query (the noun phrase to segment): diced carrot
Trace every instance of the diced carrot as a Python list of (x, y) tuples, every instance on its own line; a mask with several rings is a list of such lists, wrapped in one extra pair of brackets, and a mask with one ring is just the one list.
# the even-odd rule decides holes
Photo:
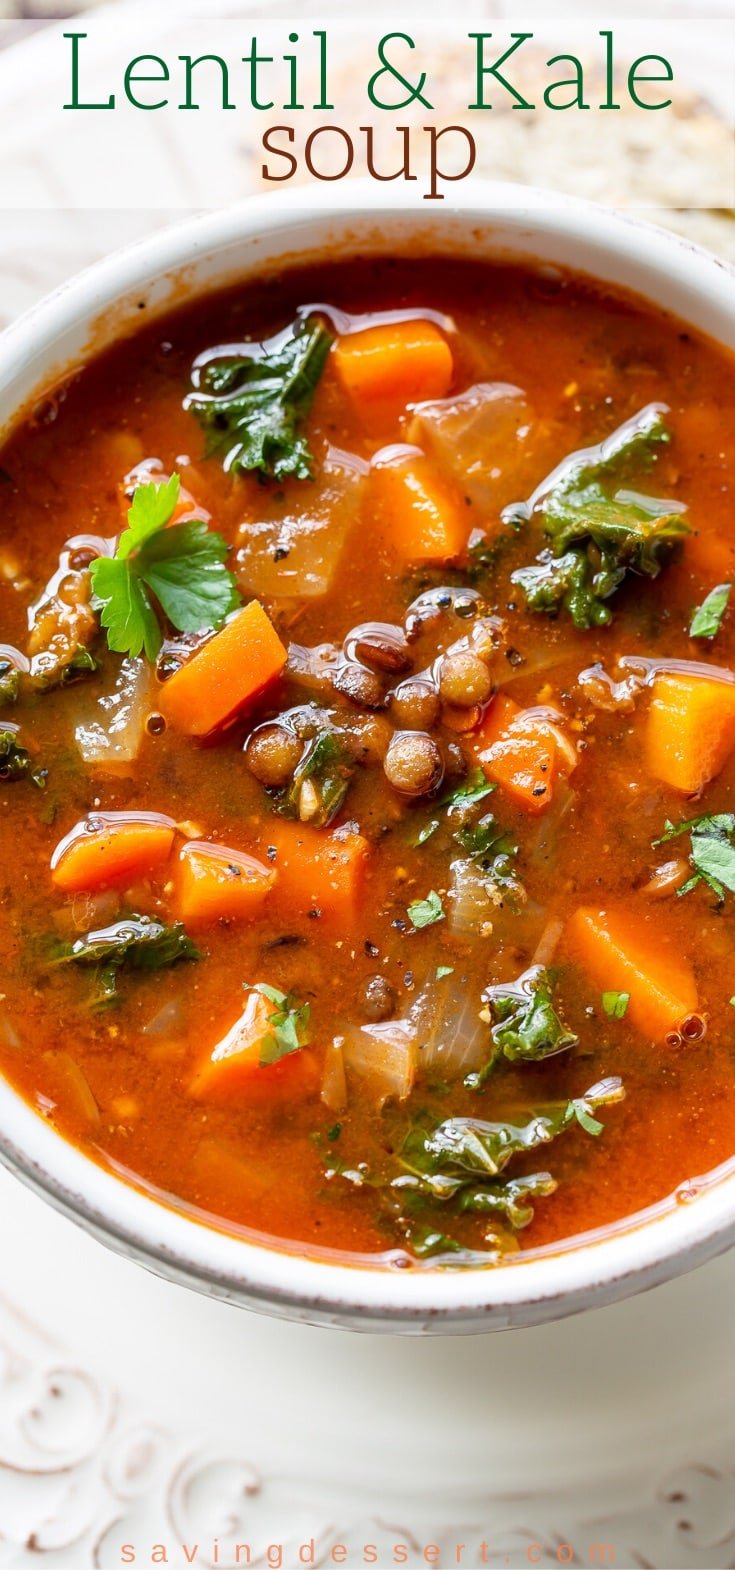
[(275, 818), (262, 833), (262, 844), (276, 850), (272, 863), (278, 874), (276, 897), (299, 915), (318, 909), (324, 917), (338, 917), (349, 924), (357, 914), (369, 849), (367, 841), (357, 832), (328, 834), (310, 827)]
[(176, 878), (176, 895), (179, 914), (187, 924), (205, 923), (225, 918), (248, 920), (259, 914), (277, 876), (276, 871), (241, 851), (203, 841), (190, 841), (181, 849)]
[(259, 601), (253, 600), (228, 621), (223, 628), (172, 676), (161, 689), (160, 710), (174, 729), (188, 735), (202, 737), (231, 720), (241, 708), (256, 698), (280, 674), (288, 654)]
[(735, 682), (699, 675), (662, 672), (655, 677), (648, 714), (645, 741), (647, 766), (652, 775), (674, 789), (686, 794), (696, 794), (719, 773), (735, 747)]
[(52, 880), (57, 887), (68, 892), (80, 892), (129, 883), (139, 876), (144, 876), (166, 861), (170, 853), (175, 833), (174, 821), (152, 813), (121, 813), (96, 814), (80, 822), (57, 846), (51, 861)]
[(453, 372), (452, 354), (444, 336), (434, 324), (426, 320), (414, 319), (377, 325), (339, 338), (332, 349), (332, 362), (339, 381), (368, 428), (390, 429), (395, 425), (408, 404), (444, 397), (451, 383)]
[(652, 1040), (661, 1041), (697, 1008), (697, 990), (691, 967), (680, 951), (676, 937), (667, 931), (657, 916), (647, 920), (634, 912), (619, 909), (603, 911), (582, 908), (575, 913), (567, 927), (565, 943), (571, 957), (577, 959), (593, 982), (602, 990), (627, 992), (630, 998), (626, 1016), (637, 1029)]
[(529, 813), (538, 814), (551, 804), (556, 783), (570, 774), (577, 763), (576, 751), (560, 727), (545, 709), (522, 710), (510, 697), (500, 693), (492, 701), (478, 730), (466, 738), (486, 775), (503, 789), (520, 808)]
[(227, 1033), (202, 1060), (190, 1084), (190, 1093), (197, 1098), (229, 1099), (240, 1094), (249, 1102), (265, 1099), (301, 1098), (315, 1090), (320, 1083), (320, 1071), (314, 1054), (304, 1047), (289, 1053), (271, 1063), (261, 1064), (261, 1052), (264, 1043), (271, 1033), (271, 1018), (275, 1006), (255, 990), (248, 994), (244, 1010)]
[(382, 449), (373, 462), (368, 483), (368, 504), (372, 509), (376, 529), (402, 559), (411, 562), (448, 562), (460, 556), (466, 547), (471, 527), (467, 509), (453, 487), (417, 448), (399, 447)]

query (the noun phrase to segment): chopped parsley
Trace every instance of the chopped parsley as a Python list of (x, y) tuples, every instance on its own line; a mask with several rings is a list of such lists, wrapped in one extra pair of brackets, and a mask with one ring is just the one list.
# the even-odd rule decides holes
[(602, 1004), (605, 1014), (609, 1017), (615, 1019), (623, 1019), (626, 1015), (630, 999), (630, 994), (626, 992), (612, 991), (605, 991), (602, 995)]
[(407, 913), (410, 921), (415, 929), (423, 929), (443, 919), (445, 914), (440, 896), (435, 890), (431, 890), (425, 899), (412, 901), (407, 908)]
[(245, 989), (255, 991), (272, 1005), (272, 1011), (269, 1018), (269, 1033), (263, 1037), (260, 1052), (260, 1066), (266, 1067), (299, 1050), (309, 1042), (310, 1004), (300, 1003), (293, 993), (286, 993), (265, 983), (259, 983)]
[(684, 834), (690, 834), (689, 863), (693, 870), (692, 876), (676, 891), (681, 898), (703, 882), (713, 891), (719, 904), (723, 902), (726, 891), (735, 893), (735, 813), (721, 813), (704, 816), (675, 825), (667, 819), (664, 834), (653, 843), (658, 846)]
[(114, 557), (98, 557), (90, 566), (92, 586), (109, 646), (114, 652), (138, 656), (143, 649), (150, 661), (156, 660), (163, 641), (157, 606), (179, 632), (198, 632), (218, 627), (240, 602), (235, 580), (225, 565), (228, 547), (223, 539), (200, 520), (170, 524), (180, 493), (180, 478), (175, 473), (165, 484), (145, 484), (136, 489), (128, 515), (128, 525), (119, 538)]
[(689, 636), (693, 638), (713, 639), (717, 634), (728, 606), (732, 587), (731, 583), (724, 583), (713, 588), (699, 607), (693, 612), (689, 628)]
[(436, 967), (435, 978), (436, 980), (440, 980), (454, 973), (454, 966), (440, 965)]
[(313, 459), (306, 440), (298, 429), (309, 412), (314, 394), (323, 373), (332, 338), (326, 327), (316, 319), (299, 320), (267, 345), (252, 345), (248, 353), (222, 355), (194, 365), (194, 389), (188, 396), (184, 406), (194, 414), (206, 431), (208, 455), (221, 454), (226, 470), (258, 471), (263, 477), (282, 480), (289, 476), (307, 480), (311, 476)]
[(492, 1054), (486, 1067), (467, 1076), (466, 1083), (470, 1088), (479, 1089), (484, 1083), (498, 1059), (502, 1056), (512, 1062), (538, 1062), (576, 1046), (579, 1039), (566, 1025), (554, 1006), (552, 982), (548, 970), (540, 966), (531, 966), (514, 983), (501, 983), (488, 987), (483, 994), (483, 1001), (487, 1008), (488, 1021), (491, 1025)]

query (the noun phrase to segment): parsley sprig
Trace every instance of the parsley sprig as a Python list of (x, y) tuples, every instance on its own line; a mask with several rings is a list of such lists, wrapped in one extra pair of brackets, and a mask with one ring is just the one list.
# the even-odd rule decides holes
[(144, 650), (148, 659), (155, 662), (163, 642), (158, 607), (177, 631), (191, 633), (217, 628), (240, 601), (235, 581), (226, 566), (227, 543), (200, 519), (171, 524), (180, 494), (180, 477), (175, 473), (166, 483), (140, 485), (134, 493), (126, 527), (119, 539), (114, 557), (99, 557), (90, 568), (92, 587), (111, 651), (137, 656)]
[(694, 873), (677, 890), (678, 897), (687, 894), (703, 881), (712, 891), (721, 905), (727, 891), (735, 893), (735, 813), (720, 813), (703, 816), (674, 825), (670, 820), (666, 821), (664, 834), (653, 843), (657, 845), (666, 843), (684, 834), (689, 834), (691, 847), (689, 861)]

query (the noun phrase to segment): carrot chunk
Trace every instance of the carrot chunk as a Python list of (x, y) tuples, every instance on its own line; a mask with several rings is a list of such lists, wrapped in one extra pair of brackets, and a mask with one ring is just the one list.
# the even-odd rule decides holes
[(556, 783), (571, 773), (577, 762), (576, 750), (548, 711), (537, 709), (522, 710), (512, 699), (501, 693), (494, 698), (478, 730), (467, 738), (487, 777), (496, 783), (527, 813), (538, 814), (551, 804)]
[(300, 1098), (314, 1091), (320, 1082), (320, 1073), (313, 1053), (304, 1047), (290, 1052), (273, 1062), (262, 1062), (262, 1051), (272, 1033), (271, 1018), (275, 1010), (272, 1003), (255, 990), (248, 994), (243, 1012), (225, 1035), (200, 1063), (189, 1086), (190, 1094), (197, 1098), (228, 1100), (241, 1093), (250, 1102), (270, 1098)]
[(78, 823), (56, 848), (51, 861), (52, 882), (65, 892), (82, 892), (115, 885), (122, 885), (151, 872), (169, 857), (175, 833), (175, 823), (160, 815), (133, 812), (96, 814)]
[(627, 1016), (636, 1029), (653, 1041), (663, 1041), (669, 1031), (675, 1030), (682, 1020), (697, 1009), (697, 990), (691, 966), (681, 955), (676, 938), (665, 931), (659, 919), (645, 921), (639, 914), (624, 910), (599, 911), (582, 908), (576, 912), (567, 926), (566, 945), (571, 956), (577, 960), (600, 990), (613, 990), (629, 993)]
[(696, 794), (720, 772), (735, 746), (735, 683), (702, 676), (666, 672), (656, 676), (648, 715), (645, 742), (647, 766), (652, 775), (674, 789), (686, 794)]
[(226, 623), (224, 627), (166, 682), (161, 691), (160, 707), (167, 721), (178, 731), (187, 735), (203, 737), (230, 720), (244, 706), (256, 698), (278, 676), (286, 661), (287, 653), (266, 613), (258, 601), (253, 600)]
[(177, 905), (181, 917), (188, 925), (215, 921), (223, 918), (248, 920), (259, 914), (277, 876), (276, 871), (243, 852), (207, 842), (190, 841), (182, 848), (178, 864), (176, 882)]
[(290, 909), (302, 915), (317, 909), (324, 916), (338, 917), (348, 923), (357, 916), (369, 849), (367, 841), (358, 833), (326, 834), (315, 829), (286, 821), (275, 821), (263, 831), (262, 841), (275, 853), (272, 863), (278, 874), (277, 897), (284, 900)]
[(412, 562), (448, 562), (460, 556), (466, 546), (471, 527), (467, 509), (453, 487), (417, 448), (385, 448), (373, 462), (368, 482), (368, 502), (372, 506), (377, 530), (404, 560)]
[(408, 404), (444, 397), (451, 383), (453, 372), (452, 354), (444, 336), (434, 324), (424, 320), (417, 319), (383, 324), (338, 338), (332, 350), (332, 362), (340, 383), (368, 427), (386, 429), (395, 425)]

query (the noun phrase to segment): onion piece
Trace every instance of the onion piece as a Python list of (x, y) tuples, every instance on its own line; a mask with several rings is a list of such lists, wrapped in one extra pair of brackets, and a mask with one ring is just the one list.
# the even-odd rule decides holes
[(181, 1034), (184, 1025), (182, 999), (176, 996), (164, 1003), (142, 1029), (142, 1036), (156, 1038), (163, 1037), (167, 1038)]
[(354, 456), (329, 448), (318, 478), (290, 505), (278, 501), (275, 493), (261, 492), (257, 499), (257, 514), (240, 524), (240, 544), (237, 555), (238, 574), (245, 589), (258, 597), (310, 599), (324, 595), (328, 592), (349, 532), (357, 517), (368, 466)]
[(525, 475), (524, 461), (532, 418), (532, 413), (520, 388), (508, 383), (477, 383), (458, 396), (416, 405), (407, 438), (415, 443), (461, 483), (462, 491), (481, 512), (494, 512), (514, 499)]
[(23, 1044), (20, 1036), (15, 1026), (6, 1011), (3, 1008), (0, 1012), (0, 1046), (14, 1051), (20, 1050)]
[(426, 1027), (420, 1032), (419, 1065), (422, 1074), (432, 1071), (444, 1080), (457, 1079), (482, 1066), (489, 1056), (489, 1037), (486, 1023), (480, 1018), (481, 1000), (468, 988), (467, 977), (455, 970), (453, 975), (427, 984), (416, 1003), (415, 1011)]
[(349, 1027), (344, 1035), (343, 1055), (346, 1069), (364, 1081), (369, 1092), (373, 1093), (380, 1106), (392, 1096), (402, 1101), (410, 1094), (415, 1080), (418, 1062), (418, 1040), (415, 1020), (410, 1017), (361, 1027)]
[(559, 918), (551, 917), (547, 922), (537, 944), (531, 960), (531, 966), (547, 967), (552, 962), (563, 931), (563, 923)]
[(145, 732), (146, 720), (154, 704), (152, 670), (143, 659), (125, 658), (122, 662), (114, 690), (96, 701), (89, 713), (76, 727), (75, 737), (84, 762), (92, 767), (103, 771), (124, 768), (136, 761)]
[(321, 1098), (324, 1104), (335, 1113), (344, 1111), (348, 1101), (343, 1049), (344, 1041), (342, 1037), (336, 1037), (328, 1047), (326, 1052), (322, 1077)]
[(43, 1061), (50, 1066), (65, 1096), (74, 1102), (77, 1110), (87, 1122), (96, 1123), (100, 1121), (100, 1110), (85, 1075), (77, 1062), (63, 1049), (47, 1051), (43, 1053)]

